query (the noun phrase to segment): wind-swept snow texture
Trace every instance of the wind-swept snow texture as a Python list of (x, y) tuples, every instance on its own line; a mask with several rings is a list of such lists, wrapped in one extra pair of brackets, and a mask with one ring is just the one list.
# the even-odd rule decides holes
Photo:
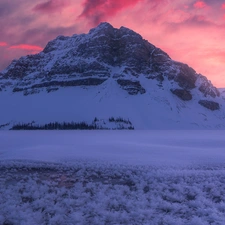
[(224, 165), (225, 157), (224, 149), (225, 149), (224, 131), (79, 131), (63, 132), (59, 131), (13, 132), (0, 132), (0, 224), (30, 225), (49, 224), (88, 224), (92, 225), (111, 224), (130, 224), (145, 225), (168, 224), (174, 225), (179, 224), (205, 225), (210, 224), (225, 224), (225, 169)]

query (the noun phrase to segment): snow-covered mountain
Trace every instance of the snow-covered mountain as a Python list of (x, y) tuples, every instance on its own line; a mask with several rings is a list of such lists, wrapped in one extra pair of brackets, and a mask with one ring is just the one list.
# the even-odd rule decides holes
[(33, 126), (40, 125), (46, 128), (53, 122), (72, 122), (79, 123), (83, 121), (90, 126), (97, 128), (163, 129), (225, 129), (225, 98), (216, 87), (214, 87), (208, 79), (187, 65), (173, 60), (165, 52), (146, 41), (140, 35), (129, 29), (124, 27), (117, 29), (113, 27), (108, 23), (102, 23), (87, 34), (74, 35), (70, 37), (60, 36), (49, 42), (42, 52), (38, 54), (25, 56), (13, 61), (7, 68), (0, 73), (0, 99), (1, 103), (0, 124), (1, 129), (9, 129), (16, 125), (29, 124)]
[(218, 89), (222, 97), (224, 97), (225, 100), (225, 88), (220, 88)]

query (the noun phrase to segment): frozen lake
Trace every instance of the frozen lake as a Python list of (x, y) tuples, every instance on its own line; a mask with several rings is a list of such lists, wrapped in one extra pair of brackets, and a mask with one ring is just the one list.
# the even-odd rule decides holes
[(38, 161), (47, 161), (52, 162), (80, 160), (103, 161), (113, 163), (123, 163), (135, 165), (174, 165), (179, 164), (183, 165), (188, 164), (220, 164), (225, 162), (225, 131), (214, 131), (180, 130), (176, 131), (172, 130), (165, 130), (163, 131), (156, 130), (152, 131), (6, 131), (0, 132), (0, 152), (1, 160), (13, 160), (22, 159)]

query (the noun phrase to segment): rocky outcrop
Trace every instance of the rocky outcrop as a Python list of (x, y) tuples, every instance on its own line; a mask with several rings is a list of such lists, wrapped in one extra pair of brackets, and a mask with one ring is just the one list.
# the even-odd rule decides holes
[(120, 79), (118, 79), (117, 82), (119, 85), (131, 95), (136, 95), (140, 93), (140, 94), (144, 94), (146, 91), (141, 85), (139, 81), (135, 81)]
[[(14, 92), (27, 91), (25, 93), (30, 93), (26, 90), (29, 90), (41, 88), (48, 88), (47, 92), (49, 89), (49, 87), (67, 87), (84, 86), (94, 86), (102, 84), (106, 79), (90, 78), (87, 79), (76, 80), (64, 81), (55, 81), (45, 82), (38, 84), (33, 85), (30, 87), (26, 87), (22, 88), (16, 87), (13, 89), (13, 93)], [(59, 89), (57, 89), (50, 89), (55, 91)], [(31, 92), (33, 94), (37, 92)], [(25, 94), (27, 95), (29, 94)]]
[(219, 110), (220, 108), (220, 107), (219, 103), (213, 101), (205, 100), (200, 100), (198, 103), (204, 107), (213, 111), (215, 110)]
[(48, 73), (48, 76), (55, 76), (53, 75), (58, 74), (73, 75), (83, 77), (90, 77), (94, 76), (105, 77), (110, 77), (110, 72), (109, 68), (96, 61), (90, 62), (88, 62), (84, 60), (80, 60), (75, 63), (70, 65), (71, 64), (67, 64), (59, 66), (59, 65), (57, 62)]
[(201, 81), (200, 85), (199, 90), (203, 93), (205, 97), (209, 96), (214, 97), (212, 98), (218, 97), (220, 96), (220, 92), (219, 91), (216, 87), (213, 86), (209, 80), (207, 80), (207, 78), (201, 75), (200, 76)]
[(178, 97), (184, 101), (188, 101), (192, 100), (192, 96), (190, 92), (190, 91), (182, 89), (171, 89), (171, 92)]
[(186, 64), (178, 63), (176, 64), (179, 66), (179, 70), (180, 70), (176, 77), (173, 79), (178, 82), (179, 86), (185, 89), (194, 89), (195, 87), (195, 83), (197, 79), (197, 75), (195, 71), (187, 65)]

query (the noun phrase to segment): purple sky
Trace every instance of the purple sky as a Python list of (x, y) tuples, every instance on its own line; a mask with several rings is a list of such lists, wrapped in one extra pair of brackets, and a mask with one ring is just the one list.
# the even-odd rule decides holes
[(197, 72), (206, 76), (218, 87), (225, 87), (225, 74), (224, 70), (225, 58), (225, 0), (206, 0), (202, 1), (190, 0), (93, 0), (18, 0), (14, 1), (4, 0), (0, 0), (0, 70), (4, 69), (12, 59), (17, 58), (23, 55), (32, 54), (39, 52), (44, 48), (48, 41), (60, 35), (65, 35), (70, 36), (74, 34), (85, 33), (91, 28), (105, 21), (110, 23), (115, 27), (125, 26), (139, 33), (150, 42), (168, 53), (174, 59), (188, 64), (194, 68)]

